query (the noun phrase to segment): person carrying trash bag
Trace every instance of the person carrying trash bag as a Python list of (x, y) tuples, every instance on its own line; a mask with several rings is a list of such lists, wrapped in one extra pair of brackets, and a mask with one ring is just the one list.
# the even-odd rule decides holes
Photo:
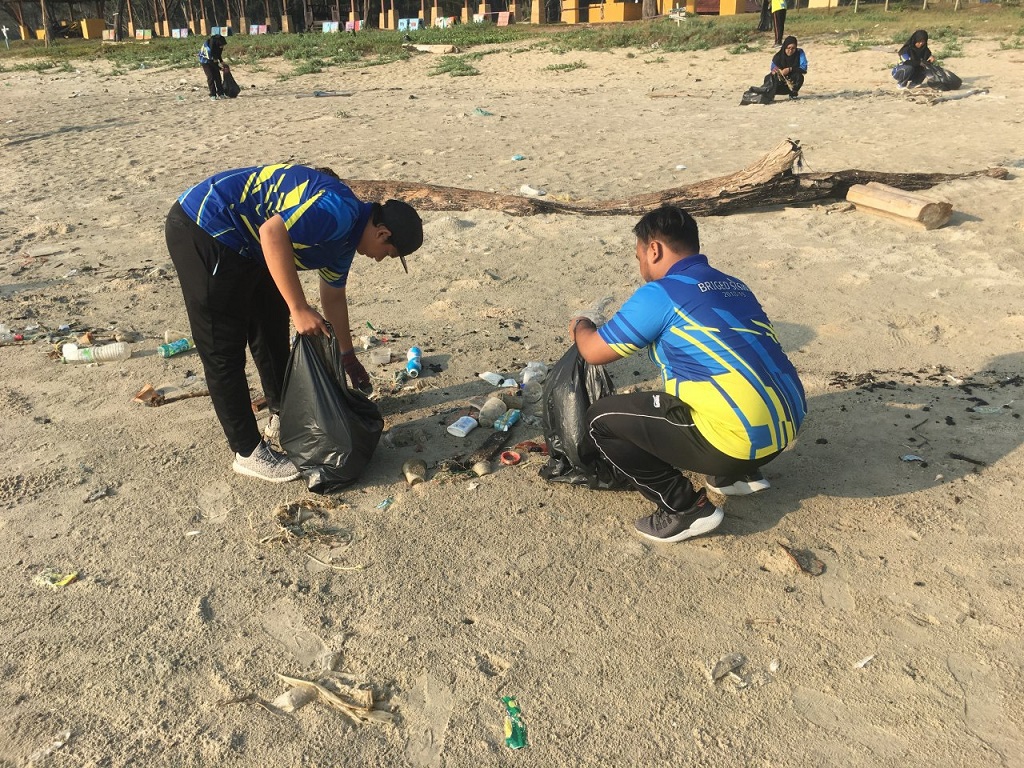
[(680, 470), (713, 476), (712, 490), (738, 496), (768, 487), (757, 470), (777, 456), (794, 440), (806, 414), (806, 399), (800, 378), (779, 343), (771, 323), (750, 288), (740, 280), (711, 267), (706, 256), (701, 253), (697, 223), (684, 209), (666, 205), (643, 216), (633, 229), (640, 275), (646, 281), (607, 322), (599, 326), (582, 314), (570, 321), (569, 335), (585, 362), (601, 366), (649, 347), (650, 358), (662, 370), (664, 391), (609, 395), (594, 401), (586, 413), (589, 433), (602, 460), (656, 506), (652, 514), (635, 522), (635, 528), (642, 537), (657, 542), (677, 542), (715, 530), (725, 515), (708, 500), (704, 487), (697, 491)]
[(780, 49), (772, 58), (770, 66), (770, 73), (775, 80), (776, 94), (788, 94), (790, 99), (796, 99), (803, 85), (808, 66), (806, 55), (803, 50), (798, 47), (798, 39), (794, 36), (789, 36), (784, 40)]
[(225, 66), (223, 62), (223, 51), (227, 42), (224, 36), (217, 34), (208, 38), (203, 44), (198, 55), (198, 59), (206, 75), (210, 99), (215, 100), (226, 97), (220, 69)]
[[(165, 224), (166, 243), (178, 275), (193, 336), (204, 369), (214, 409), (234, 454), (234, 471), (271, 482), (286, 482), (300, 476), (293, 463), (267, 443), (276, 437), (283, 382), (289, 358), (289, 316), (298, 335), (327, 334), (329, 321), (335, 332), (342, 365), (354, 387), (367, 394), (373, 391), (369, 376), (354, 352), (349, 323), (346, 283), (356, 252), (377, 262), (396, 257), (408, 273), (405, 257), (417, 250), (423, 241), (422, 221), (413, 207), (393, 199), (382, 204), (360, 201), (331, 169), (279, 164), (223, 171), (186, 190), (172, 206)], [(251, 351), (272, 416), (265, 435), (260, 434), (251, 406), (245, 368), (247, 346)], [(319, 270), (319, 293), (324, 315), (308, 305), (297, 270)]]
[(891, 73), (899, 88), (913, 87), (921, 84), (924, 80), (927, 73), (926, 66), (935, 62), (935, 58), (928, 47), (928, 31), (920, 29), (915, 31), (903, 46), (899, 49), (900, 64), (893, 68)]

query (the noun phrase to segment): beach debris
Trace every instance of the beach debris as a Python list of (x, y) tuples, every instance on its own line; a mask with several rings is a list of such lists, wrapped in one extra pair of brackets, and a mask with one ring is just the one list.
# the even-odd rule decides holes
[(1005, 411), (1013, 401), (1011, 400), (1010, 402), (1003, 405), (977, 405), (966, 409), (970, 412), (982, 414), (1000, 414), (1005, 412)]
[(404, 462), (402, 470), (406, 480), (410, 486), (414, 486), (425, 481), (427, 469), (425, 461), (418, 459), (414, 459)]
[(82, 502), (88, 504), (109, 496), (113, 495), (113, 488), (110, 486), (103, 486), (90, 492)]
[(63, 573), (51, 568), (45, 568), (33, 578), (33, 583), (37, 586), (49, 588), (56, 591), (71, 584), (77, 580), (79, 576), (79, 572), (75, 571)]
[(143, 404), (149, 406), (158, 406), (163, 404), (164, 399), (162, 394), (151, 385), (153, 384), (147, 383), (140, 389), (132, 399), (134, 402)]
[(958, 453), (952, 452), (947, 454), (949, 458), (965, 462), (976, 466), (983, 467), (987, 466), (986, 462), (968, 457)]
[(354, 95), (354, 92), (350, 91), (313, 90), (313, 92), (305, 94), (296, 94), (296, 98), (305, 98), (314, 97), (318, 98), (325, 97), (345, 97)]
[(501, 452), (500, 456), (500, 460), (503, 465), (508, 466), (513, 466), (519, 464), (522, 459), (521, 455), (517, 451), (511, 450)]
[(386, 510), (393, 504), (394, 500), (394, 496), (388, 496), (376, 505), (375, 504), (375, 509), (382, 511)]
[(478, 378), (482, 379), (493, 386), (497, 387), (502, 385), (504, 378), (500, 373), (489, 372), (478, 373)]
[(472, 471), (476, 476), (480, 477), (492, 473), (492, 466), (490, 462), (486, 461), (480, 461), (473, 464)]
[(782, 547), (802, 571), (812, 576), (818, 576), (824, 573), (826, 569), (825, 564), (810, 550), (793, 548), (779, 542), (779, 546)]
[(714, 682), (718, 682), (743, 667), (747, 663), (747, 659), (742, 653), (731, 653), (722, 657), (715, 665), (712, 671), (712, 678)]
[[(146, 383), (133, 397), (131, 401), (152, 407), (156, 407), (191, 398), (206, 397), (210, 394), (208, 390), (200, 390), (168, 396), (164, 395), (161, 390), (154, 388), (152, 384)], [(254, 412), (258, 412), (265, 404), (261, 406), (255, 401), (252, 405)], [(189, 383), (190, 378), (186, 377), (185, 383)], [(193, 373), (192, 381), (196, 380)]]
[(903, 462), (923, 462), (926, 460), (918, 455), (912, 454), (906, 454), (900, 457)]
[(780, 660), (776, 658), (771, 660), (769, 664), (769, 671), (772, 673), (777, 673), (779, 669), (781, 664)]
[(501, 700), (505, 708), (504, 727), (505, 744), (511, 749), (516, 750), (528, 747), (527, 725), (516, 697), (510, 696), (504, 696)]
[[(275, 507), (271, 514), (278, 531), (259, 540), (261, 544), (296, 544), (300, 543), (321, 544), (333, 547), (350, 545), (354, 536), (348, 529), (331, 527), (326, 524), (329, 510), (334, 509), (329, 501), (316, 499), (303, 499), (295, 502), (287, 502)], [(328, 562), (318, 561), (329, 567), (341, 569), (356, 569), (337, 567)]]
[(857, 662), (853, 665), (853, 669), (862, 669), (869, 665), (875, 658), (874, 654), (868, 656), (863, 658)]
[(511, 159), (513, 161), (522, 161), (526, 159), (525, 155), (519, 154), (514, 154)]
[(523, 184), (519, 190), (522, 195), (530, 197), (537, 197), (544, 196), (547, 194), (545, 190), (533, 187), (527, 184)]
[(343, 682), (343, 676), (337, 673), (323, 676), (314, 681), (291, 677), (278, 673), (278, 677), (281, 681), (294, 688), (304, 688), (312, 694), (313, 700), (319, 700), (337, 710), (357, 724), (369, 722), (392, 723), (394, 719), (392, 713), (376, 708), (373, 693), (370, 689), (362, 686)]
[(532, 453), (536, 452), (544, 455), (548, 455), (548, 447), (546, 443), (541, 443), (531, 440), (525, 440), (515, 445), (513, 449), (521, 453)]
[(318, 698), (318, 694), (316, 690), (308, 686), (297, 686), (289, 689), (272, 701), (271, 705), (287, 713), (293, 713), (302, 707)]

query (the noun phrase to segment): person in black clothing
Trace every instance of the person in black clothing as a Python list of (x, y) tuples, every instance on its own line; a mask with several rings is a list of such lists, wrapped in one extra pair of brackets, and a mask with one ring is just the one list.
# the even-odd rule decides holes
[(226, 98), (222, 81), (221, 70), (223, 63), (223, 51), (227, 41), (224, 36), (218, 34), (212, 36), (205, 41), (198, 55), (199, 60), (205, 72), (211, 100), (216, 100), (220, 98)]
[(762, 32), (773, 31), (772, 21), (771, 0), (762, 0), (758, 31)]
[(776, 93), (788, 93), (790, 99), (796, 99), (803, 84), (807, 69), (807, 60), (803, 50), (798, 47), (798, 42), (796, 36), (788, 36), (784, 40), (780, 49), (772, 58), (770, 70), (776, 85)]
[(892, 71), (892, 75), (900, 88), (919, 85), (925, 80), (927, 64), (934, 63), (935, 59), (928, 46), (928, 34), (926, 30), (918, 29), (908, 40), (899, 51), (900, 63)]

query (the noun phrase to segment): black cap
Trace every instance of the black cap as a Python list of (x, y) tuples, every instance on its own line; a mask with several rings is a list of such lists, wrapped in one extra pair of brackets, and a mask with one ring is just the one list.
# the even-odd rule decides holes
[(393, 199), (389, 199), (381, 205), (381, 213), (379, 223), (384, 225), (391, 233), (390, 241), (396, 248), (405, 271), (409, 271), (404, 257), (414, 252), (422, 245), (423, 237), (422, 220), (414, 208), (405, 202)]

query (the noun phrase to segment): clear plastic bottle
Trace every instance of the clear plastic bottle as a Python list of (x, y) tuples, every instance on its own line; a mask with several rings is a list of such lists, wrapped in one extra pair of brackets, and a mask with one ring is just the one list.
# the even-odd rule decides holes
[(101, 362), (109, 362), (125, 360), (131, 357), (131, 350), (127, 342), (116, 342), (114, 343), (91, 347), (80, 348), (76, 343), (65, 343), (62, 348), (62, 355), (65, 362), (82, 362), (86, 363)]
[(15, 337), (12, 331), (8, 328), (6, 324), (0, 323), (0, 343), (3, 343), (13, 341)]
[(543, 392), (543, 380), (548, 370), (545, 363), (537, 361), (530, 361), (521, 373), (523, 396), (525, 402), (529, 404), (535, 404), (541, 400)]

